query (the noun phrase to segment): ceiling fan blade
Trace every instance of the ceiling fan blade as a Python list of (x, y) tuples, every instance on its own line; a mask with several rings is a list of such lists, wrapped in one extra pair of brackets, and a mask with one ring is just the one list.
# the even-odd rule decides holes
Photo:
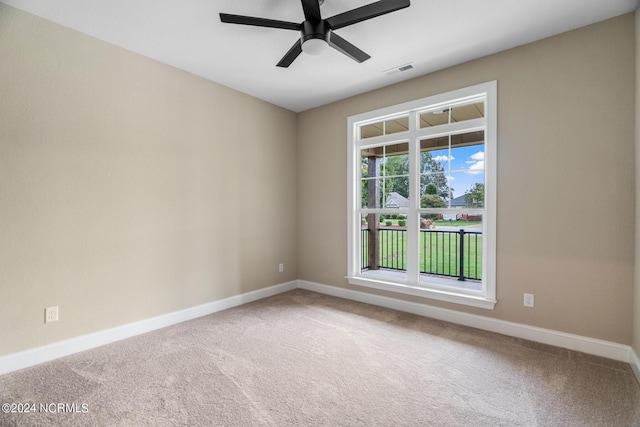
[(290, 66), (293, 61), (302, 53), (302, 43), (300, 39), (299, 39), (284, 56), (276, 66), (285, 68)]
[(246, 25), (264, 27), (293, 30), (300, 31), (301, 29), (301, 25), (295, 23), (283, 21), (267, 19), (263, 18), (220, 13), (220, 18), (223, 23), (228, 23)]
[(410, 0), (382, 0), (334, 16), (326, 19), (326, 22), (330, 25), (331, 29), (338, 29), (382, 15), (402, 9), (410, 6)]
[(344, 54), (348, 56), (356, 61), (360, 63), (365, 61), (369, 59), (371, 55), (369, 55), (344, 39), (331, 31), (328, 40), (329, 45)]
[(319, 3), (319, 0), (302, 0), (302, 5), (305, 17), (305, 20), (314, 22), (321, 21), (321, 15)]

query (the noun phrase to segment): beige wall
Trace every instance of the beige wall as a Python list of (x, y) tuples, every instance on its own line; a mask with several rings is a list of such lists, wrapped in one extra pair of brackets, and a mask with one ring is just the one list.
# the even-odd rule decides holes
[[(497, 305), (493, 311), (471, 308), (419, 298), (398, 297), (443, 307), (630, 345), (632, 334), (632, 297), (634, 277), (634, 120), (635, 88), (634, 15), (630, 14), (614, 19), (299, 114), (298, 125), (299, 275), (300, 279), (346, 288), (346, 154), (347, 116), (491, 80), (498, 80), (498, 166)], [(535, 293), (536, 308), (523, 308), (524, 292)], [(351, 287), (362, 292), (375, 292), (367, 288)]]
[(635, 258), (635, 274), (634, 293), (633, 316), (633, 337), (632, 344), (636, 355), (640, 356), (640, 174), (637, 169), (640, 168), (640, 4), (635, 13), (635, 37), (636, 81), (635, 92), (636, 96), (635, 113), (635, 163), (636, 167), (635, 188), (636, 203), (635, 218), (636, 223)]
[[(296, 279), (296, 114), (0, 4), (0, 263), (0, 356)], [(44, 306), (60, 306), (60, 322), (44, 325)], [(278, 262), (285, 262), (285, 273), (278, 273)]]

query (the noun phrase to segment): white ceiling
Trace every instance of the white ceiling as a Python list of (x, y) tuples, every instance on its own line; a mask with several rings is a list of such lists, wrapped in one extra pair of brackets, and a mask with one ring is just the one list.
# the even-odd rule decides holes
[[(294, 31), (220, 23), (218, 14), (222, 12), (296, 22), (305, 20), (299, 0), (1, 0), (7, 4), (100, 39), (230, 87), (291, 110), (298, 112), (547, 37), (635, 10), (639, 0), (412, 0), (411, 7), (337, 30), (338, 34), (373, 57), (361, 65), (331, 48), (318, 57), (302, 53), (288, 69), (274, 66), (300, 36)], [(322, 17), (326, 18), (373, 2), (373, 0), (326, 0), (321, 8)], [(383, 71), (412, 62), (416, 69), (388, 76)]]

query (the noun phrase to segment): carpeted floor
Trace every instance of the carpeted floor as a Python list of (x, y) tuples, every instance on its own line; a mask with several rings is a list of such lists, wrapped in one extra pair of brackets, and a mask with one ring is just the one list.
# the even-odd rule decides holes
[(627, 364), (390, 310), (301, 290), (297, 290), (6, 375), (0, 377), (0, 403), (36, 403), (35, 413), (0, 414), (0, 426), (414, 426), (640, 426), (640, 388)]

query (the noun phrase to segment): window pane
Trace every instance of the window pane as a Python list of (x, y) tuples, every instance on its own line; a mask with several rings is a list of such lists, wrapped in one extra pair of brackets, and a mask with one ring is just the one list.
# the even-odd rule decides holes
[(408, 120), (408, 116), (395, 118), (366, 125), (360, 127), (360, 139), (365, 139), (385, 135), (393, 134), (407, 131), (409, 126)]
[(383, 155), (383, 147), (379, 147), (374, 149), (366, 149), (361, 151), (361, 172), (363, 178), (370, 177), (377, 177), (381, 176), (380, 166), (382, 161), (380, 160)]
[(420, 141), (420, 149), (421, 153), (437, 150), (444, 149), (448, 149), (450, 136), (444, 136), (442, 137), (426, 139)]
[(483, 144), (484, 142), (484, 131), (474, 131), (465, 133), (426, 139), (420, 141), (420, 148), (421, 152), (438, 150), (458, 147)]
[(464, 134), (451, 135), (451, 148), (466, 146), (482, 144), (484, 143), (484, 131), (473, 131), (475, 132), (462, 133)]
[(360, 128), (360, 138), (363, 139), (379, 136), (382, 136), (384, 133), (384, 127), (383, 122), (379, 122), (373, 124), (365, 125)]
[(398, 209), (399, 208), (409, 208), (409, 203), (408, 199), (409, 193), (409, 176), (408, 143), (401, 143), (384, 147), (385, 155), (382, 164), (383, 176), (385, 177), (383, 198), (386, 208)]
[[(420, 207), (425, 208), (442, 208), (447, 207), (447, 203), (451, 196), (451, 192), (449, 184), (449, 161), (450, 157), (448, 148), (421, 151), (420, 158)], [(421, 141), (421, 147), (426, 143), (432, 142), (433, 140)]]
[(484, 145), (478, 145), (466, 147), (464, 149), (452, 150), (453, 153), (455, 151), (459, 158), (464, 160), (464, 164), (460, 164), (459, 166), (451, 169), (458, 170), (467, 170), (471, 173), (484, 174), (485, 164), (484, 160), (485, 156), (484, 149)]
[(376, 214), (361, 214), (360, 243), (360, 271), (373, 270), (377, 269), (376, 260), (380, 258), (378, 253), (379, 249), (375, 249), (377, 244), (370, 248), (369, 246), (370, 242), (373, 244), (378, 232), (380, 215)]
[(409, 182), (409, 169), (408, 152), (409, 144), (405, 142), (361, 150), (361, 162), (360, 160), (362, 186), (361, 191), (362, 196), (360, 204), (361, 208), (408, 208)]
[(366, 178), (362, 179), (361, 197), (361, 208), (378, 209), (382, 208), (393, 209), (409, 209), (409, 203), (408, 191), (409, 185), (409, 177), (407, 176), (388, 178)]
[(381, 207), (382, 187), (382, 180), (378, 179), (381, 173), (380, 166), (383, 149), (381, 148), (362, 150), (360, 163), (361, 173), (361, 199), (360, 206), (363, 208), (377, 208)]
[(419, 257), (421, 282), (438, 277), (454, 277), (459, 280), (455, 282), (449, 282), (448, 286), (466, 289), (481, 290), (482, 266), (482, 215), (470, 213), (448, 215), (432, 214), (422, 214), (420, 222)]
[(449, 123), (449, 109), (443, 109), (430, 112), (420, 114), (420, 128), (425, 128)]
[(420, 128), (425, 128), (444, 124), (460, 122), (484, 117), (484, 101), (480, 101), (478, 102), (450, 107), (444, 107), (437, 110), (421, 113), (419, 117), (420, 119)]
[(409, 175), (391, 178), (386, 178), (385, 181), (384, 192), (385, 208), (394, 209), (409, 209)]
[(383, 159), (381, 163), (382, 175), (389, 177), (404, 175), (408, 175), (409, 171), (408, 151), (409, 147), (409, 143), (401, 143), (382, 147), (384, 150)]
[(452, 157), (456, 158), (451, 163), (451, 171), (449, 175), (449, 180), (452, 190), (453, 197), (451, 201), (451, 208), (467, 207), (480, 208), (484, 207), (484, 144), (478, 145), (465, 146), (451, 149)]
[(484, 100), (479, 102), (469, 104), (456, 106), (451, 109), (451, 123), (458, 122), (485, 117), (484, 116)]
[[(467, 206), (463, 196), (465, 192), (470, 191), (484, 193), (484, 131), (479, 131), (442, 137), (420, 140), (420, 192), (422, 208), (448, 207), (451, 201), (451, 207)], [(475, 207), (482, 207), (484, 198), (481, 200), (476, 197)]]
[(453, 191), (453, 197), (451, 201), (451, 208), (483, 208), (485, 195), (484, 177), (483, 173), (457, 172), (451, 174), (451, 179)]
[(444, 173), (437, 173), (433, 174), (422, 174), (420, 177), (420, 208), (446, 208), (451, 197), (451, 189), (448, 183), (449, 176)]
[(385, 178), (364, 178), (361, 182), (361, 208), (378, 209), (384, 208), (391, 209), (409, 209), (409, 199), (408, 195), (409, 181), (408, 175), (403, 177)]
[[(384, 150), (384, 156), (386, 161), (392, 158), (398, 158), (398, 162), (402, 162), (403, 169), (401, 170), (408, 172), (408, 158), (409, 144), (405, 142), (403, 143), (393, 144), (382, 147)], [(393, 173), (387, 173), (387, 175), (393, 175)]]
[(362, 214), (361, 218), (360, 239), (360, 272), (375, 272), (377, 276), (381, 274), (386, 277), (406, 280), (407, 242), (406, 219), (401, 215)]
[(363, 149), (361, 152), (361, 169), (363, 176), (373, 177), (386, 176), (392, 176), (405, 175), (409, 173), (408, 152), (409, 148), (409, 144), (405, 142), (403, 143), (393, 144), (379, 147)]
[(385, 134), (392, 134), (407, 131), (409, 127), (408, 116), (402, 117), (386, 121), (385, 124)]

